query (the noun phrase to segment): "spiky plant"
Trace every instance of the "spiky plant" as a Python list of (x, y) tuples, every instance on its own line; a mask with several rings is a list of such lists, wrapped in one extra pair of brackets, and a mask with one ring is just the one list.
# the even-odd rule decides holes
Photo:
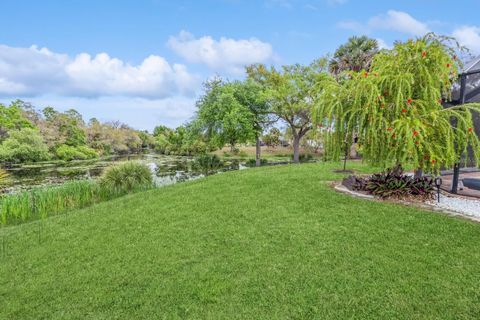
[[(455, 48), (449, 45), (452, 39), (429, 34), (414, 41), (410, 40), (404, 43), (396, 43), (393, 49), (384, 51), (375, 56), (369, 72), (352, 72), (335, 83), (331, 83), (326, 87), (314, 111), (314, 116), (317, 122), (327, 122), (331, 130), (325, 142), (327, 154), (334, 158), (339, 158), (344, 140), (352, 140), (354, 135), (358, 138), (364, 159), (374, 164), (386, 167), (394, 163), (410, 164), (427, 172), (438, 172), (441, 166), (452, 167), (469, 145), (473, 148), (474, 160), (478, 165), (479, 157), (479, 140), (474, 132), (471, 110), (480, 108), (477, 104), (469, 104), (446, 108), (442, 107), (442, 100), (450, 99), (452, 84), (456, 79), (460, 64), (455, 54)], [(452, 121), (457, 124), (452, 127)]]
[(100, 179), (100, 184), (104, 187), (114, 190), (121, 190), (127, 192), (133, 191), (137, 189), (142, 189), (151, 187), (153, 183), (152, 174), (149, 167), (137, 162), (130, 161), (118, 164), (111, 167), (106, 170)]

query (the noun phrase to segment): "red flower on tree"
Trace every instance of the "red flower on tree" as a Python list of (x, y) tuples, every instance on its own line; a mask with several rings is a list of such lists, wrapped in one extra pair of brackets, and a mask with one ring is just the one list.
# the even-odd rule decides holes
[(413, 132), (413, 136), (415, 137), (418, 136), (418, 133), (415, 129)]
[(449, 62), (447, 65), (447, 68), (450, 68), (451, 66), (451, 64)]
[(402, 113), (406, 113), (408, 111), (406, 109), (402, 109), (401, 111)]
[(407, 104), (411, 105), (410, 104), (412, 103), (412, 99), (408, 99), (407, 102)]
[(424, 57), (425, 58), (427, 54), (424, 50), (422, 53), (422, 57)]
[(432, 159), (431, 162), (434, 166), (437, 162), (435, 159)]
[(473, 128), (468, 128), (468, 132), (469, 134), (473, 133)]

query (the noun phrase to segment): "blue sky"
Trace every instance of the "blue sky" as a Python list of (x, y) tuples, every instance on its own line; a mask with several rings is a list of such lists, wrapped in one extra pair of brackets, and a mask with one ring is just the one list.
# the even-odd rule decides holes
[(230, 78), (241, 78), (243, 65), (258, 62), (273, 64), (305, 63), (333, 51), (350, 36), (364, 34), (377, 39), (385, 47), (391, 46), (394, 40), (403, 40), (421, 35), (429, 31), (455, 36), (475, 53), (480, 53), (480, 21), (476, 15), (480, 10), (480, 1), (405, 0), (401, 1), (316, 0), (208, 0), (204, 1), (120, 0), (56, 0), (1, 0), (0, 8), (0, 101), (6, 103), (15, 98), (22, 98), (40, 108), (50, 105), (59, 109), (76, 108), (87, 118), (96, 117), (104, 121), (119, 120), (139, 129), (150, 129), (159, 124), (174, 126), (182, 124), (193, 116), (195, 99), (200, 94), (202, 81), (216, 74)]

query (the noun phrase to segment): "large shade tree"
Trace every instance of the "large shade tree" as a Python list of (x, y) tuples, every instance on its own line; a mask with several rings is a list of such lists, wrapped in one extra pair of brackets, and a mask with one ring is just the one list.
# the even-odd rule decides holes
[(239, 101), (236, 94), (237, 88), (233, 83), (226, 82), (220, 79), (215, 79), (205, 84), (205, 93), (197, 102), (197, 126), (202, 127), (205, 134), (208, 138), (210, 142), (220, 148), (226, 144), (230, 145), (232, 152), (237, 144), (246, 142), (254, 137), (255, 130), (254, 125), (254, 116), (247, 106), (246, 106)]
[(299, 162), (299, 153), (300, 141), (312, 128), (312, 109), (319, 95), (322, 91), (322, 83), (331, 81), (331, 77), (327, 72), (328, 59), (320, 59), (307, 66), (297, 64), (288, 66), (284, 66), (279, 70), (274, 67), (267, 68), (265, 65), (259, 64), (247, 67), (247, 73), (249, 78), (257, 82), (263, 86), (265, 91), (267, 101), (270, 106), (270, 111), (285, 122), (288, 126), (293, 136), (294, 162)]
[(8, 106), (0, 103), (0, 142), (7, 138), (9, 130), (19, 130), (23, 128), (32, 128), (33, 126), (32, 124), (25, 115), (22, 108), (22, 100), (16, 100)]
[(49, 159), (50, 156), (48, 152), (48, 148), (38, 130), (31, 128), (21, 128), (23, 129), (10, 131), (9, 136), (0, 146), (0, 161), (15, 162), (29, 162), (40, 161)]
[(270, 108), (268, 103), (262, 86), (258, 83), (250, 79), (243, 81), (236, 81), (232, 83), (234, 90), (234, 95), (236, 99), (240, 104), (248, 109), (251, 114), (251, 118), (253, 122), (253, 132), (256, 148), (256, 166), (260, 166), (261, 162), (261, 143), (260, 138), (264, 130), (269, 126), (278, 120), (270, 114)]
[[(386, 50), (375, 56), (369, 71), (352, 72), (345, 78), (335, 83), (330, 83), (324, 91), (314, 111), (314, 117), (317, 122), (328, 122), (329, 130), (326, 152), (334, 158), (338, 158), (344, 138), (350, 132), (356, 132), (364, 159), (376, 165), (388, 166), (394, 163), (409, 164), (424, 171), (437, 173), (441, 167), (452, 167), (459, 159), (461, 154), (468, 146), (472, 146), (477, 164), (479, 157), (479, 141), (474, 132), (471, 111), (477, 105), (463, 105), (447, 108), (442, 107), (442, 100), (450, 98), (452, 83), (456, 80), (459, 64), (455, 54), (456, 48), (451, 46), (451, 39), (430, 34), (424, 37), (402, 43), (396, 43), (392, 50)], [(457, 124), (453, 127), (452, 120)]]

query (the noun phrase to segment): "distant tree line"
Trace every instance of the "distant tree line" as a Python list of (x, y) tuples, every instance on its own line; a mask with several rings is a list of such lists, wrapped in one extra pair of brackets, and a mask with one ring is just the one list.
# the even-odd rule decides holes
[(85, 123), (80, 113), (73, 109), (62, 112), (58, 111), (51, 107), (47, 107), (40, 111), (36, 110), (32, 105), (17, 99), (9, 105), (0, 104), (0, 162), (31, 162), (56, 159), (65, 160), (80, 160), (96, 158), (100, 156), (123, 154), (141, 151), (145, 147), (153, 146), (153, 139), (148, 133), (135, 130), (119, 122), (102, 123), (94, 118)]

